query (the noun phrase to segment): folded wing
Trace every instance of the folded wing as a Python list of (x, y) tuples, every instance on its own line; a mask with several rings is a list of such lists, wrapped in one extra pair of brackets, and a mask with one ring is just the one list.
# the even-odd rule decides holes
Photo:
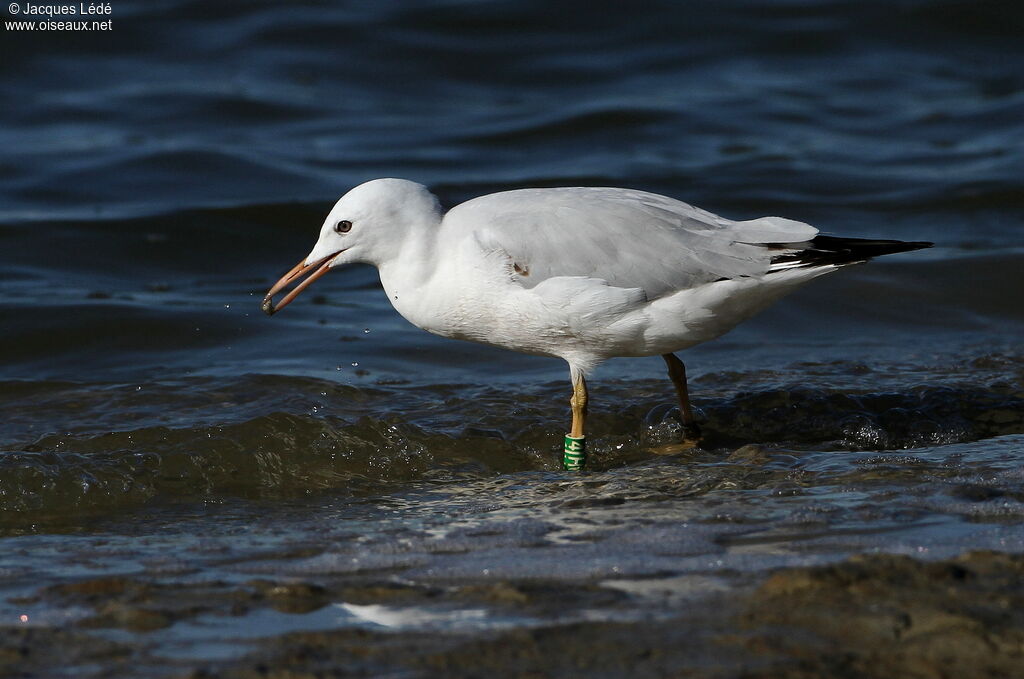
[(581, 276), (599, 279), (614, 287), (642, 289), (649, 300), (718, 280), (765, 275), (771, 271), (773, 259), (796, 253), (807, 247), (818, 231), (810, 225), (777, 217), (735, 222), (673, 199), (640, 191), (611, 188), (560, 188), (520, 190), (488, 195), (460, 205), (446, 216), (444, 228), (470, 233), (483, 250), (505, 256), (512, 274), (523, 287), (533, 287), (554, 277)]

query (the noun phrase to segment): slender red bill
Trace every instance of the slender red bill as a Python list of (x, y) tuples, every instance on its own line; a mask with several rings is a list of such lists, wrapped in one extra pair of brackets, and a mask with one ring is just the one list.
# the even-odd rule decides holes
[[(341, 252), (337, 252), (307, 265), (304, 260), (301, 261), (272, 286), (266, 295), (261, 306), (262, 311), (268, 315), (272, 315), (287, 305), (306, 288), (316, 280), (330, 271), (330, 262)], [(276, 306), (273, 301), (273, 296), (297, 280), (301, 279), (306, 278), (283, 297)]]

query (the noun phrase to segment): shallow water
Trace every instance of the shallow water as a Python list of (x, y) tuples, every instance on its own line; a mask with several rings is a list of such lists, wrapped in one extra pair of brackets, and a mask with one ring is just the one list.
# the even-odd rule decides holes
[[(115, 30), (106, 35), (7, 34), (0, 85), (0, 311), (0, 623), (6, 634), (81, 629), (93, 642), (64, 638), (65, 649), (109, 642), (110, 657), (67, 654), (60, 670), (72, 675), (178, 672), (206, 663), (211, 671), (257, 650), (260, 638), (297, 631), (386, 629), (476, 639), (501, 630), (670, 619), (699, 602), (749, 591), (773, 569), (812, 566), (875, 551), (944, 560), (971, 549), (1024, 552), (1024, 377), (1020, 168), (1024, 166), (1024, 17), (1016, 3), (748, 2), (622, 5), (465, 2), (393, 3), (358, 10), (321, 4), (119, 2), (113, 6)], [(830, 234), (936, 241), (935, 249), (890, 257), (818, 281), (722, 339), (683, 353), (706, 437), (702, 448), (680, 452), (670, 384), (658, 359), (609, 361), (592, 379), (591, 471), (576, 476), (559, 471), (560, 436), (567, 423), (568, 380), (564, 364), (436, 338), (409, 326), (392, 310), (369, 267), (334, 272), (273, 320), (258, 312), (264, 290), (310, 247), (329, 203), (357, 181), (399, 175), (431, 185), (448, 205), (495, 189), (566, 184), (619, 185), (662, 192), (736, 219), (777, 214), (814, 223)]]

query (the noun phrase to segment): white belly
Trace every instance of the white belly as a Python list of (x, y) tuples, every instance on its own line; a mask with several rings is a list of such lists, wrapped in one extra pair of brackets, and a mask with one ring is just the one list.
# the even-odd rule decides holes
[(716, 338), (786, 294), (825, 271), (800, 270), (712, 283), (650, 301), (642, 290), (612, 287), (597, 279), (578, 277), (555, 277), (527, 289), (499, 268), (451, 270), (418, 283), (382, 271), (382, 284), (396, 310), (414, 325), (440, 336), (482, 343), (525, 353), (560, 357), (578, 364), (593, 364), (615, 356), (647, 356), (674, 352)]

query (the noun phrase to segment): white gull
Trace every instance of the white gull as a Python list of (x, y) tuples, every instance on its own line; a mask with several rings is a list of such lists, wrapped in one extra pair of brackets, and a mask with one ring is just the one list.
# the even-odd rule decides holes
[[(562, 358), (570, 365), (572, 426), (565, 440), (567, 469), (582, 466), (587, 399), (586, 374), (603, 361), (612, 357), (662, 355), (675, 386), (687, 438), (700, 436), (688, 398), (684, 364), (672, 353), (718, 337), (808, 281), (846, 265), (863, 262), (874, 256), (928, 247), (931, 243), (827, 237), (808, 224), (775, 216), (734, 222), (669, 197), (631, 189), (582, 187), (514, 190), (478, 197), (443, 213), (437, 198), (423, 185), (400, 179), (378, 179), (357, 186), (338, 200), (321, 227), (319, 239), (308, 256), (270, 288), (262, 307), (270, 315), (292, 301), (307, 285), (337, 266), (360, 262), (377, 266), (384, 291), (397, 311), (412, 324), (440, 336), (477, 342), (527, 353)], [(304, 276), (303, 280), (275, 306), (273, 296)]]

